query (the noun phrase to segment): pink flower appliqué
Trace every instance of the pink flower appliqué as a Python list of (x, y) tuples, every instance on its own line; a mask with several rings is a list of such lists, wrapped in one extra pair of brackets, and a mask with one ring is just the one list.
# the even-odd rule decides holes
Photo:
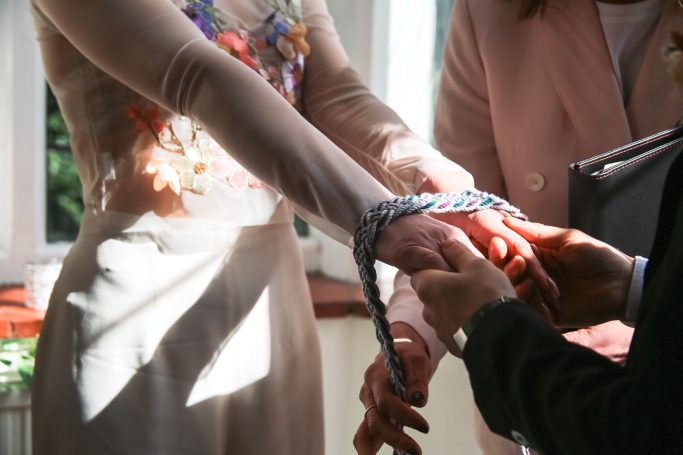
[(175, 194), (179, 195), (181, 190), (180, 178), (177, 171), (167, 160), (161, 159), (153, 159), (146, 165), (146, 173), (155, 175), (153, 183), (153, 187), (155, 191), (161, 191), (168, 186)]
[(214, 141), (210, 141), (210, 144), (207, 149), (207, 153), (210, 157), (208, 163), (209, 171), (213, 177), (219, 180), (226, 179), (229, 185), (235, 189), (241, 191), (250, 188), (252, 189), (263, 188), (265, 185), (245, 169), (236, 161), (231, 157)]
[(259, 69), (259, 61), (251, 55), (248, 42), (248, 35), (243, 37), (232, 31), (226, 31), (218, 34), (216, 37), (215, 41), (217, 45), (235, 57), (253, 69)]

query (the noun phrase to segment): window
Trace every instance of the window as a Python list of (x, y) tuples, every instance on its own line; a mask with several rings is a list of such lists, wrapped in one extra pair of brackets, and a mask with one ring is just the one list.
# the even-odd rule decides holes
[(69, 143), (70, 139), (65, 122), (60, 112), (54, 95), (48, 87), (46, 91), (46, 140), (45, 169), (46, 189), (45, 194), (46, 208), (46, 216), (45, 235), (48, 243), (63, 241), (71, 242), (76, 238), (83, 211), (82, 189)]
[[(449, 22), (454, 0), (436, 0), (426, 1), (404, 0), (326, 0), (345, 48), (356, 70), (376, 95), (400, 115), (407, 125), (426, 140), (431, 140), (435, 96), (437, 92), (445, 35)], [(330, 276), (345, 280), (358, 281), (357, 268), (350, 250), (314, 230), (312, 235), (321, 243), (320, 265), (323, 271)], [(382, 280), (392, 280), (396, 270), (383, 264), (377, 264), (378, 277)]]

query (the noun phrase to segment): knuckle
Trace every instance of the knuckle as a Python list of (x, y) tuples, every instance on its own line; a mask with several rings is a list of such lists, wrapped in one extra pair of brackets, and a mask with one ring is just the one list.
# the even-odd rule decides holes
[(383, 397), (379, 397), (376, 402), (376, 410), (383, 415), (388, 415), (390, 410), (390, 406), (387, 399)]
[(371, 364), (366, 370), (364, 374), (364, 379), (365, 385), (373, 382), (373, 381), (376, 376), (376, 363)]

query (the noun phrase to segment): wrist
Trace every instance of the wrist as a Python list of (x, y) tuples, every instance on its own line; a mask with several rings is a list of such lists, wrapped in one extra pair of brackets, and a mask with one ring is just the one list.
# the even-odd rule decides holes
[(489, 301), (477, 307), (477, 308), (463, 324), (461, 328), (452, 336), (454, 340), (461, 352), (463, 351), (469, 338), (474, 332), (481, 321), (485, 316), (500, 305), (517, 300), (516, 299), (503, 295), (497, 299)]

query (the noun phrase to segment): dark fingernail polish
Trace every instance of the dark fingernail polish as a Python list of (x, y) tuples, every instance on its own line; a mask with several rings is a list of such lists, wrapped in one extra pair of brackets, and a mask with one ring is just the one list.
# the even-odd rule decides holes
[(407, 449), (402, 453), (405, 455), (417, 455), (417, 451), (416, 451), (412, 449)]
[(425, 400), (425, 395), (419, 391), (414, 393), (411, 396), (411, 400), (412, 404), (417, 405), (419, 405), (424, 404)]
[(419, 426), (421, 427), (416, 427), (417, 430), (425, 434), (427, 434), (429, 431), (429, 427), (427, 426), (423, 426), (425, 427)]

